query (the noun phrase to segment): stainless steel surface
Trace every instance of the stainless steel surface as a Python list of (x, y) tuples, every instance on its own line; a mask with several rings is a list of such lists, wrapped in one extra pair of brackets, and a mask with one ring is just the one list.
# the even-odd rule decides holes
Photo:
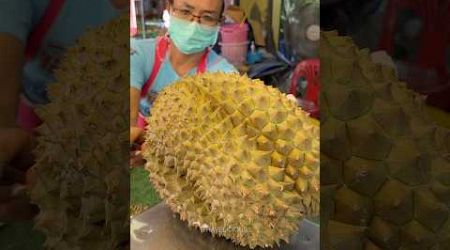
[[(177, 215), (167, 207), (161, 203), (132, 218), (130, 228), (131, 246), (131, 250), (247, 250), (248, 248), (237, 246), (229, 240), (221, 237), (214, 237), (208, 233), (202, 233), (198, 230), (193, 228), (189, 228), (186, 222), (179, 220)], [(318, 250), (320, 246), (319, 239), (319, 226), (311, 221), (305, 220), (301, 223), (300, 232), (292, 236), (290, 240), (290, 244), (284, 244), (278, 248), (271, 248), (281, 250)]]

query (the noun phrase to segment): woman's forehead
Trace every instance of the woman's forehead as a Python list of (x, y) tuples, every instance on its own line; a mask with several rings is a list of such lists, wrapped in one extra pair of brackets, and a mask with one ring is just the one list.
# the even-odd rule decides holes
[(186, 7), (194, 9), (199, 11), (206, 12), (216, 13), (221, 11), (223, 0), (204, 0), (200, 1), (196, 0), (174, 0), (174, 4), (178, 7)]

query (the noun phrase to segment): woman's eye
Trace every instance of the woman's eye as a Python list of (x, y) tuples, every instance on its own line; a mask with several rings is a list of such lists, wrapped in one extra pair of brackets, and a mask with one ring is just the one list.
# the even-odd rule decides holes
[(214, 17), (208, 16), (204, 16), (202, 17), (203, 21), (208, 22), (214, 22), (216, 19)]

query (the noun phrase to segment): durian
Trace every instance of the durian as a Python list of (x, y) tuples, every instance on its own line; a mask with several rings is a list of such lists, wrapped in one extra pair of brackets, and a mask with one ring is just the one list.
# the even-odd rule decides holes
[(127, 59), (130, 53), (128, 39), (123, 40), (123, 34), (127, 34), (129, 27), (128, 18), (120, 18), (96, 29), (90, 30), (81, 37), (75, 46), (69, 48), (55, 75), (57, 81), (49, 86), (50, 103), (41, 107), (37, 111), (44, 123), (38, 128), (39, 137), (36, 152), (36, 163), (32, 169), (34, 175), (30, 188), (31, 200), (39, 206), (40, 212), (36, 219), (36, 228), (46, 233), (45, 249), (93, 249), (126, 249), (129, 245), (129, 172), (128, 168), (129, 146), (129, 98), (129, 64)]
[(252, 248), (272, 246), (288, 239), (298, 228), (300, 220), (306, 215), (317, 215), (319, 211), (319, 125), (276, 88), (266, 86), (260, 81), (236, 74), (227, 74), (218, 72), (187, 77), (164, 89), (159, 95), (152, 108), (152, 114), (148, 119), (148, 127), (143, 155), (147, 162), (146, 167), (149, 171), (151, 181), (168, 206), (190, 225), (213, 234), (225, 237), (238, 244)]
[(449, 217), (450, 191), (449, 131), (434, 125), (425, 112), (423, 98), (409, 89), (397, 79), (394, 71), (391, 67), (373, 63), (367, 49), (360, 50), (350, 38), (338, 36), (336, 32), (324, 32), (321, 38), (320, 52), (321, 64), (321, 80), (322, 86), (320, 103), (321, 113), (321, 159), (322, 163), (321, 190), (321, 233), (322, 249), (450, 249), (450, 221)]

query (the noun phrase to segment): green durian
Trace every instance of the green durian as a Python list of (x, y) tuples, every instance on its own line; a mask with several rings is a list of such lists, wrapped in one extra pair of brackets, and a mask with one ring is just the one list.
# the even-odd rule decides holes
[(321, 186), (321, 233), (322, 249), (450, 249), (450, 221), (448, 217), (450, 202), (450, 167), (448, 141), (449, 131), (434, 124), (425, 111), (423, 98), (408, 88), (397, 79), (394, 71), (391, 67), (373, 63), (367, 50), (360, 50), (350, 38), (340, 36), (335, 32), (324, 32), (321, 37), (320, 53), (321, 63), (321, 97), (320, 102), (321, 114), (324, 118), (321, 125), (321, 156), (323, 164)]
[(252, 248), (273, 246), (287, 240), (298, 228), (299, 223), (302, 218), (309, 215), (317, 215), (319, 211), (319, 125), (276, 88), (266, 86), (261, 82), (235, 73), (227, 74), (218, 72), (187, 77), (164, 89), (159, 95), (152, 108), (152, 114), (148, 119), (145, 147), (143, 154), (146, 159), (151, 181), (168, 206), (190, 225), (213, 234), (226, 237), (238, 244)]
[(117, 249), (125, 249), (129, 247), (129, 171), (128, 167), (129, 147), (129, 103), (129, 64), (127, 59), (130, 53), (128, 39), (124, 40), (122, 34), (127, 34), (129, 27), (128, 20), (125, 16), (98, 28), (87, 31), (73, 47), (69, 48), (55, 74), (56, 82), (49, 86), (50, 103), (38, 108), (37, 112), (43, 123), (38, 129), (38, 145), (35, 152), (36, 162), (32, 169), (34, 177), (30, 189), (31, 201), (39, 206), (40, 212), (35, 220), (37, 229), (42, 231), (46, 234), (45, 249), (90, 249), (94, 250)]

